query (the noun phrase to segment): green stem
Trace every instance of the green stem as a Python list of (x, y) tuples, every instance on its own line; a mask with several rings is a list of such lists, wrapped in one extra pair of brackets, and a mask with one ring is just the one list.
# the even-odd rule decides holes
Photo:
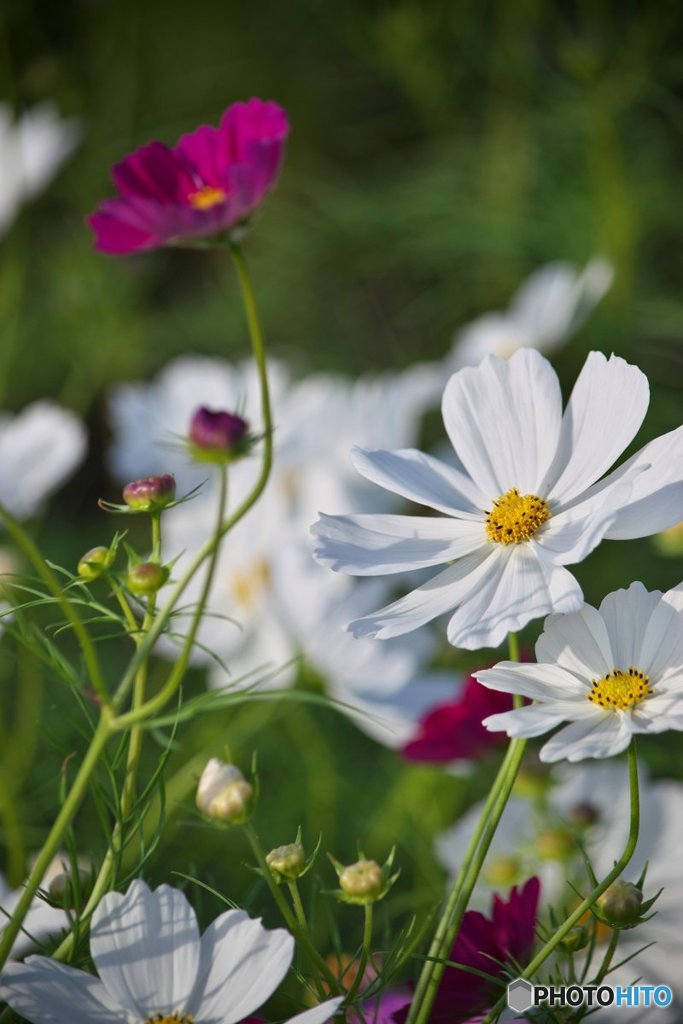
[[(407, 1024), (426, 1024), (444, 972), (446, 959), (457, 934), (480, 871), (515, 781), (526, 745), (526, 740), (511, 741), (485, 803), (450, 893), (421, 972), (407, 1019)], [(508, 638), (510, 660), (515, 660), (520, 656), (516, 634), (511, 633)], [(515, 698), (516, 705), (522, 703)]]
[(363, 942), (358, 964), (357, 971), (347, 995), (346, 1004), (350, 1005), (353, 1001), (362, 983), (370, 957), (371, 949), (373, 922), (373, 903), (368, 903), (365, 907)]
[(288, 881), (288, 888), (290, 892), (295, 913), (300, 926), (308, 932), (308, 924), (296, 881), (296, 879)]
[[(640, 805), (635, 737), (633, 738), (628, 750), (631, 815), (629, 833), (624, 853), (607, 875), (578, 906), (543, 947), (520, 976), (526, 980), (532, 978), (545, 961), (554, 951), (568, 933), (592, 907), (600, 896), (613, 882), (617, 880), (630, 861), (636, 849), (640, 826)], [(506, 996), (503, 996), (485, 1018), (482, 1024), (492, 1024), (506, 1004)]]
[(0, 517), (4, 522), (6, 529), (17, 545), (25, 554), (56, 600), (66, 619), (70, 623), (79, 642), (87, 668), (90, 682), (97, 693), (104, 706), (108, 706), (109, 699), (104, 678), (102, 674), (96, 652), (89, 634), (78, 613), (65, 595), (60, 582), (46, 563), (32, 539), (8, 511), (0, 504)]
[[(115, 708), (120, 706), (131, 685), (134, 674), (143, 658), (149, 653), (165, 626), (172, 612), (189, 583), (206, 559), (212, 556), (223, 538), (249, 511), (257, 501), (266, 487), (272, 466), (273, 448), (273, 426), (266, 365), (264, 341), (250, 279), (244, 258), (238, 246), (232, 245), (230, 249), (238, 277), (250, 335), (251, 346), (259, 377), (264, 434), (263, 458), (260, 474), (252, 491), (229, 517), (224, 520), (216, 534), (202, 546), (184, 574), (174, 588), (132, 661), (114, 699)], [(136, 712), (136, 720), (150, 716), (162, 708), (174, 693), (181, 677), (177, 672), (153, 699)], [(117, 721), (119, 727), (124, 729), (131, 720), (122, 715)]]
[(302, 926), (288, 904), (267, 863), (264, 853), (257, 835), (251, 824), (247, 822), (243, 827), (260, 868), (261, 873), (282, 916), (290, 930), (314, 967), (325, 979), (333, 994), (341, 994), (341, 988), (339, 982), (329, 966), (314, 947), (309, 937), (307, 928)]
[(0, 970), (5, 963), (32, 901), (53, 858), (58, 851), (64, 836), (84, 797), (91, 777), (108, 740), (112, 733), (110, 713), (104, 708), (89, 747), (69, 793), (63, 803), (44, 844), (33, 866), (15, 910), (0, 939)]
[(4, 838), (7, 851), (7, 868), (6, 873), (10, 885), (19, 885), (23, 878), (26, 861), (21, 825), (16, 806), (13, 780), (8, 774), (4, 766), (0, 766), (0, 815), (4, 828)]

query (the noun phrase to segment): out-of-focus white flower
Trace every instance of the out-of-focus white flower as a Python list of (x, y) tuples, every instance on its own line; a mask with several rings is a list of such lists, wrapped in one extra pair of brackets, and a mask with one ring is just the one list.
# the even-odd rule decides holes
[(85, 455), (87, 440), (85, 428), (77, 416), (48, 400), (40, 400), (30, 405), (17, 415), (0, 414), (0, 501), (15, 517), (25, 518), (35, 514), (49, 494), (59, 487), (73, 472)]
[(36, 106), (22, 114), (15, 124), (11, 108), (3, 102), (0, 106), (0, 236), (13, 220), (22, 204), (38, 195), (46, 187), (61, 165), (75, 149), (81, 137), (81, 127), (77, 119), (61, 119), (54, 105), (47, 103)]
[(544, 352), (555, 351), (574, 334), (610, 287), (614, 274), (611, 264), (605, 258), (592, 259), (581, 272), (570, 263), (554, 262), (546, 265), (532, 274), (516, 292), (506, 312), (485, 314), (457, 332), (454, 345), (447, 360), (448, 370), (452, 372), (466, 366), (478, 365), (488, 354), (506, 358), (522, 347), (534, 348)]
[[(11, 958), (15, 959), (24, 956), (29, 950), (34, 949), (51, 938), (57, 937), (70, 927), (69, 918), (63, 910), (53, 908), (46, 902), (36, 895), (23, 922), (22, 929), (12, 946)], [(12, 916), (22, 894), (22, 887), (12, 891), (2, 875), (0, 875), (0, 935), (4, 929), (7, 919)], [(51, 879), (47, 874), (43, 882), (46, 886)]]
[[(598, 879), (606, 876), (625, 848), (630, 822), (629, 780), (625, 762), (606, 761), (588, 765), (555, 767), (541, 804), (515, 795), (507, 804), (474, 894), (474, 906), (485, 906), (492, 889), (497, 889), (506, 878), (515, 882), (536, 874), (541, 880), (541, 905), (571, 909), (588, 886), (578, 839), (584, 844)], [(669, 984), (676, 995), (671, 1009), (639, 1009), (638, 1020), (678, 1024), (676, 1005), (683, 997), (683, 983), (681, 979), (683, 881), (680, 870), (680, 852), (683, 841), (683, 784), (671, 781), (650, 782), (644, 768), (640, 768), (641, 825), (638, 846), (623, 878), (634, 883), (648, 862), (644, 893), (646, 900), (664, 888), (653, 908), (656, 916), (634, 928), (621, 932), (614, 965), (637, 953), (633, 960), (609, 974), (604, 983), (630, 985), (640, 978), (644, 984)], [(471, 808), (455, 825), (437, 840), (437, 856), (453, 876), (457, 872), (484, 803)], [(573, 849), (565, 846), (561, 856), (548, 856), (548, 835), (574, 836)], [(607, 1022), (624, 1017), (616, 1007), (599, 1011)], [(599, 965), (604, 950), (599, 945), (592, 965)]]
[(479, 367), (463, 369), (451, 377), (443, 396), (443, 420), (459, 463), (455, 468), (413, 449), (393, 451), (355, 449), (353, 459), (358, 472), (379, 486), (436, 510), (441, 516), (361, 515), (322, 516), (312, 529), (316, 537), (315, 557), (334, 570), (363, 577), (390, 574), (447, 564), (441, 572), (393, 604), (348, 623), (353, 635), (388, 638), (412, 631), (439, 616), (451, 612), (447, 636), (451, 644), (469, 649), (499, 645), (508, 633), (549, 612), (578, 610), (582, 595), (578, 583), (565, 566), (581, 562), (605, 537), (615, 539), (645, 536), (679, 520), (683, 492), (683, 427), (654, 441), (609, 476), (599, 480), (634, 437), (645, 416), (650, 396), (646, 377), (619, 357), (590, 353), (563, 414), (559, 382), (549, 363), (535, 350), (521, 349), (506, 361), (489, 355)]
[[(241, 910), (230, 910), (217, 917), (200, 938), (195, 913), (181, 892), (164, 884), (152, 892), (142, 880), (134, 879), (126, 894), (107, 893), (93, 913), (89, 948), (100, 978), (41, 956), (30, 957), (25, 964), (10, 964), (1, 975), (0, 994), (11, 1007), (34, 1024), (128, 1024), (132, 1021), (168, 1020), (201, 1024), (236, 1024), (263, 1004), (283, 980), (293, 957), (294, 941), (284, 929), (268, 930)], [(291, 1024), (324, 1024), (342, 1000), (333, 999), (292, 1019)]]
[(642, 583), (633, 583), (628, 590), (619, 590), (607, 596), (597, 610), (585, 604), (574, 614), (549, 616), (535, 648), (539, 664), (503, 662), (493, 668), (474, 673), (478, 681), (493, 690), (524, 695), (536, 703), (486, 718), (483, 724), (492, 731), (505, 731), (510, 736), (536, 737), (568, 721), (541, 749), (540, 759), (549, 762), (560, 760), (578, 761), (588, 757), (608, 757), (624, 751), (634, 735), (683, 729), (683, 584), (663, 594), (646, 590)]

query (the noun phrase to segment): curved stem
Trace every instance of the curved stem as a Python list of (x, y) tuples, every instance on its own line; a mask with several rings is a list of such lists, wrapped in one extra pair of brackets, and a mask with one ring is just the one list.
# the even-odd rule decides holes
[[(640, 803), (635, 738), (633, 738), (628, 750), (631, 817), (628, 839), (623, 854), (608, 874), (578, 906), (543, 947), (519, 977), (527, 980), (531, 979), (545, 961), (554, 951), (568, 933), (592, 907), (600, 896), (613, 882), (617, 880), (630, 861), (635, 851), (638, 839), (640, 826)], [(492, 1024), (506, 1004), (506, 997), (503, 996), (481, 1024)]]
[(287, 903), (285, 898), (273, 876), (267, 862), (257, 835), (252, 825), (248, 821), (243, 827), (270, 892), (288, 927), (306, 954), (311, 963), (323, 977), (334, 994), (340, 994), (341, 990), (340, 984), (329, 966), (314, 947), (308, 934), (307, 928), (302, 927)]
[(80, 645), (88, 672), (90, 682), (104, 705), (108, 706), (109, 698), (97, 655), (90, 636), (76, 609), (68, 600), (59, 581), (43, 558), (34, 542), (4, 506), (0, 505), (0, 517), (4, 522), (7, 531), (29, 560), (56, 600), (64, 616), (71, 625)]

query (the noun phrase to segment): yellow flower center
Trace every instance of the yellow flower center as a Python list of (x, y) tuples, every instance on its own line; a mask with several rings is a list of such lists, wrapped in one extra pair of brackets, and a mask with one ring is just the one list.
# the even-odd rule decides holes
[(189, 194), (187, 198), (190, 204), (194, 209), (201, 210), (206, 210), (224, 202), (227, 197), (224, 190), (207, 185), (196, 191)]
[(617, 669), (598, 680), (592, 680), (592, 688), (587, 696), (590, 701), (608, 710), (628, 710), (641, 702), (654, 691), (650, 690), (649, 677), (633, 667), (629, 667), (626, 672)]
[(178, 1011), (171, 1014), (163, 1014), (160, 1012), (153, 1014), (145, 1021), (145, 1024), (193, 1024), (194, 1019), (192, 1015), (185, 1014)]
[(504, 544), (519, 543), (529, 540), (542, 524), (550, 518), (551, 514), (548, 504), (544, 499), (533, 494), (521, 495), (517, 488), (512, 488), (493, 503), (493, 507), (486, 517), (486, 533), (489, 540)]
[(269, 588), (271, 580), (271, 575), (269, 566), (265, 559), (258, 559), (251, 565), (247, 571), (239, 571), (234, 574), (233, 581), (233, 592), (236, 600), (243, 608), (250, 609), (256, 602), (261, 593)]

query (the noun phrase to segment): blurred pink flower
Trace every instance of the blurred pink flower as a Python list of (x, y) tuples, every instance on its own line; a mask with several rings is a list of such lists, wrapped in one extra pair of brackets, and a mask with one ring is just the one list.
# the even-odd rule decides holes
[(269, 192), (277, 179), (289, 127), (286, 112), (274, 102), (254, 98), (231, 105), (223, 114), (218, 129), (204, 124), (185, 136), (172, 148), (160, 142), (150, 142), (113, 167), (112, 176), (119, 194), (118, 198), (105, 200), (88, 220), (96, 235), (96, 247), (101, 251), (120, 255), (229, 231), (242, 224)]
[[(507, 901), (494, 894), (490, 918), (477, 911), (467, 911), (448, 959), (463, 968), (446, 967), (429, 1018), (429, 1024), (475, 1024), (498, 999), (503, 994), (508, 976), (505, 965), (527, 963), (534, 944), (540, 889), (540, 882), (536, 877), (529, 879), (521, 888), (514, 886)], [(394, 1015), (395, 1024), (403, 1024), (407, 1015), (407, 1007)], [(489, 978), (473, 973), (470, 969), (484, 973)], [(495, 985), (490, 977), (499, 979)]]
[(477, 760), (500, 745), (482, 724), (482, 720), (492, 714), (510, 711), (513, 706), (511, 695), (488, 690), (470, 676), (456, 699), (432, 707), (419, 721), (414, 737), (407, 742), (402, 749), (403, 756), (408, 760), (432, 762), (449, 762), (459, 760)]

